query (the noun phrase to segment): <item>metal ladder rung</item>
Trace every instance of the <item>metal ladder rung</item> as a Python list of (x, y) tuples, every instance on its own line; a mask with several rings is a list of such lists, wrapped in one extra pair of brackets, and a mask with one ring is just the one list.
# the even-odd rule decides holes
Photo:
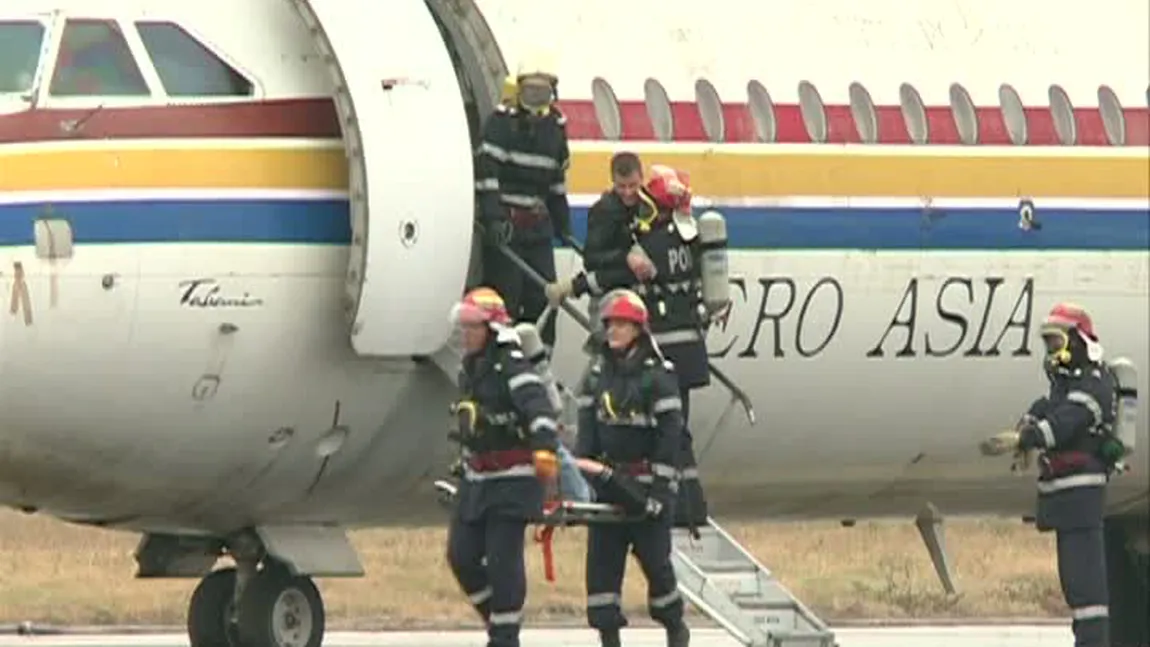
[(833, 647), (834, 634), (780, 583), (770, 571), (713, 520), (709, 518), (707, 526), (700, 528), (701, 540), (688, 543), (680, 536), (675, 543), (673, 562), (684, 595), (746, 647)]
[(775, 600), (751, 599), (747, 596), (736, 595), (731, 597), (739, 607), (749, 610), (762, 611), (786, 611), (790, 613), (795, 613), (793, 603), (788, 600), (777, 599)]
[(688, 557), (687, 561), (689, 561), (705, 575), (720, 574), (755, 574), (759, 571), (753, 564), (746, 562), (734, 562), (707, 560), (690, 560)]

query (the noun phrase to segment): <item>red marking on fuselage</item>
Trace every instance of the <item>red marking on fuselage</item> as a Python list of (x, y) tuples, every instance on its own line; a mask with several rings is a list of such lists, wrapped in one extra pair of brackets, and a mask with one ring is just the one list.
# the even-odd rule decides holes
[[(262, 101), (203, 106), (159, 106), (83, 109), (36, 109), (0, 116), (0, 143), (51, 141), (81, 141), (94, 139), (275, 137), (340, 138), (340, 122), (332, 100), (325, 98)], [(600, 140), (605, 139), (591, 100), (564, 100), (558, 105), (568, 118), (568, 133), (570, 140)], [(619, 106), (623, 142), (657, 141), (656, 133), (643, 101), (626, 101)], [(674, 142), (709, 142), (696, 104), (676, 101), (671, 106)], [(799, 105), (782, 104), (774, 106), (775, 143), (811, 143)], [(725, 103), (723, 109), (726, 143), (753, 143), (758, 141), (754, 118), (747, 104)], [(861, 138), (849, 105), (827, 105), (827, 144), (858, 143)], [(908, 143), (910, 139), (900, 106), (876, 106), (878, 145)], [(961, 143), (950, 107), (934, 106), (925, 108), (930, 145), (956, 145)], [(1081, 146), (1110, 146), (1098, 108), (1079, 108), (1075, 109), (1077, 144)], [(1028, 145), (1058, 145), (1059, 141), (1051, 113), (1047, 107), (1026, 108)], [(979, 145), (1011, 145), (1011, 140), (998, 107), (978, 107)], [(1150, 146), (1150, 109), (1129, 107), (1124, 112), (1127, 146)]]

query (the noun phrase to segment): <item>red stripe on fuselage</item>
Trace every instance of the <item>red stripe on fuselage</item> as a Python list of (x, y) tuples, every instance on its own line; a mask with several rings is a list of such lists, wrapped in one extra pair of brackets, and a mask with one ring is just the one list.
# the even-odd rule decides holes
[[(332, 101), (325, 98), (280, 100), (200, 106), (154, 106), (125, 108), (71, 109), (36, 109), (0, 116), (0, 143), (83, 140), (94, 139), (272, 137), (339, 138), (340, 122)], [(589, 100), (563, 100), (559, 105), (568, 117), (568, 136), (573, 140), (604, 140), (593, 103)], [(620, 103), (623, 142), (652, 141), (657, 139), (645, 105), (641, 100)], [(726, 103), (723, 107), (727, 143), (752, 143), (758, 141), (754, 119), (747, 103)], [(674, 142), (702, 142), (709, 141), (695, 103), (676, 102), (672, 104)], [(777, 105), (773, 108), (777, 143), (811, 143), (798, 105)], [(900, 106), (876, 106), (879, 144), (904, 144), (910, 141)], [(857, 143), (860, 139), (849, 105), (827, 106), (828, 143)], [(953, 145), (961, 143), (949, 106), (926, 107), (931, 145)], [(1028, 145), (1055, 145), (1059, 143), (1050, 109), (1043, 107), (1027, 107)], [(1076, 111), (1078, 145), (1105, 146), (1109, 144), (1099, 109), (1079, 107)], [(1010, 140), (999, 108), (978, 108), (980, 145), (1010, 145)], [(1127, 146), (1150, 146), (1150, 109), (1128, 108), (1124, 110)]]
[(14, 114), (0, 115), (0, 143), (44, 141), (79, 141), (95, 139), (289, 137), (312, 138), (337, 138), (341, 137), (339, 122), (333, 101), (325, 99), (298, 99), (197, 106), (156, 106), (121, 108), (72, 109), (36, 109)]

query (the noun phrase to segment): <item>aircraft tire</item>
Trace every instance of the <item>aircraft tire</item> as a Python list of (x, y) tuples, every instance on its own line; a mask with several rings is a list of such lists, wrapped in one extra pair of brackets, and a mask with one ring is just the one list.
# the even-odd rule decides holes
[(321, 595), (310, 577), (292, 575), (282, 568), (272, 567), (261, 570), (245, 589), (241, 600), (238, 631), (242, 647), (321, 647), (325, 628), (325, 612)]
[(235, 569), (230, 567), (211, 572), (201, 580), (191, 596), (187, 618), (187, 629), (191, 647), (234, 647), (234, 631), (230, 626), (230, 616), (236, 579)]

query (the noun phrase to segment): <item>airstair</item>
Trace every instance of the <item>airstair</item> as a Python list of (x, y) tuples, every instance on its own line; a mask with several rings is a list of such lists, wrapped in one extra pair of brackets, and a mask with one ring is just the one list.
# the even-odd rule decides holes
[[(698, 529), (698, 539), (686, 529), (674, 529), (672, 561), (682, 595), (745, 647), (836, 647), (834, 635), (818, 617), (782, 585), (769, 570), (710, 517), (706, 526)], [(586, 504), (567, 509), (560, 524), (580, 524), (619, 521), (618, 513), (600, 504)], [(430, 359), (454, 379), (459, 370), (461, 354), (457, 335), (453, 335), (444, 348)], [(753, 425), (754, 415), (747, 396), (725, 376), (712, 367), (721, 382), (733, 393), (731, 405), (742, 403)], [(534, 283), (541, 284), (544, 280), (508, 248), (504, 247), (499, 250), (516, 264)], [(577, 418), (574, 412), (574, 398), (569, 389), (563, 389), (566, 406), (561, 416), (565, 423), (572, 425)], [(591, 331), (589, 319), (565, 301), (560, 307), (585, 329)], [(455, 493), (454, 486), (441, 480), (435, 484), (446, 501)], [(587, 511), (581, 518), (579, 510)]]
[(776, 579), (769, 570), (712, 519), (708, 519), (708, 525), (699, 529), (700, 539), (693, 539), (686, 529), (674, 529), (672, 560), (681, 594), (743, 645), (750, 647), (832, 647), (836, 645), (834, 635), (824, 623)]

